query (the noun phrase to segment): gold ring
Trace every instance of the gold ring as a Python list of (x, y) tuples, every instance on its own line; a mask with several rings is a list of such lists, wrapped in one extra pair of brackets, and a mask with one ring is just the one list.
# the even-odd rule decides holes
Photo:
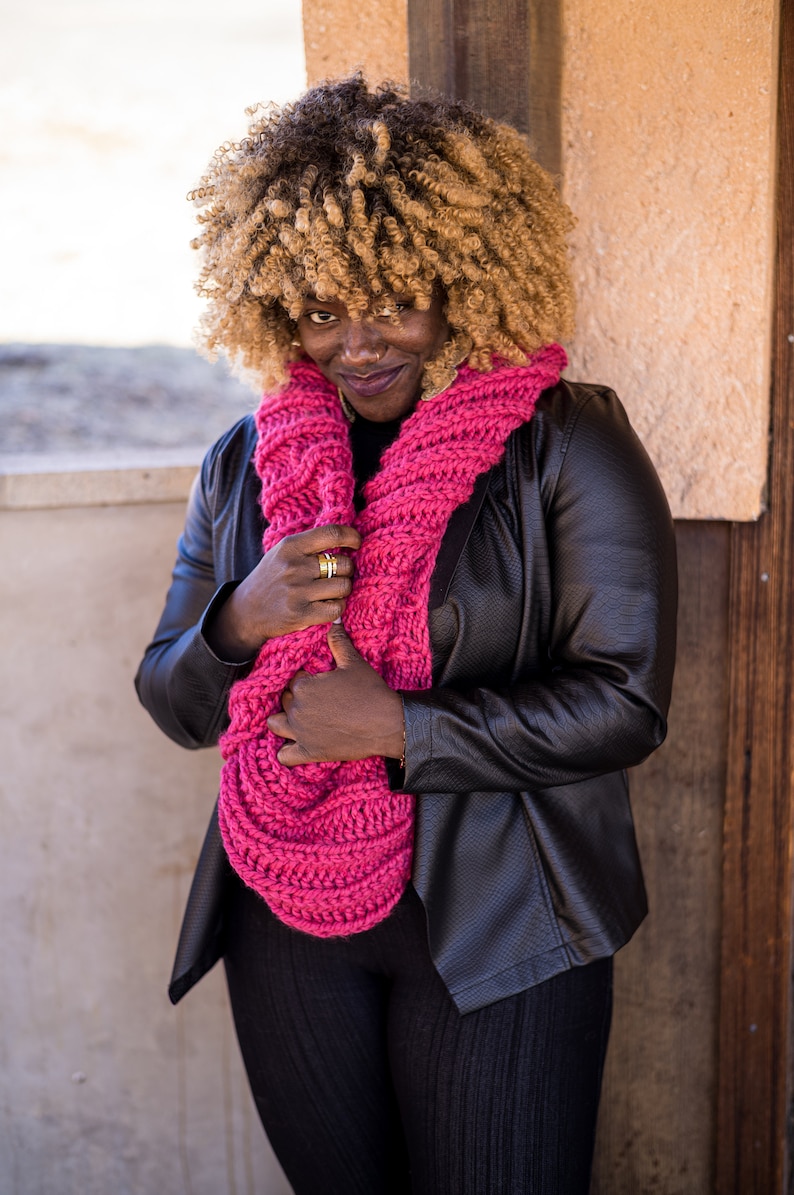
[(320, 571), (320, 579), (324, 579), (328, 580), (337, 575), (338, 569), (338, 558), (333, 554), (327, 551), (317, 554)]

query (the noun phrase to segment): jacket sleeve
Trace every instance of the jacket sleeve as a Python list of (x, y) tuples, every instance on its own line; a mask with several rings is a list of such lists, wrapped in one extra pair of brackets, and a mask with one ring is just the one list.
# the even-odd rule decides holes
[(403, 694), (406, 728), (406, 768), (401, 780), (407, 792), (527, 791), (567, 784), (637, 764), (664, 740), (674, 661), (677, 584), (673, 528), (667, 504), (655, 471), (614, 395), (596, 392), (577, 414), (554, 489), (544, 506), (551, 581), (551, 628), (547, 666), (539, 676), (507, 688), (433, 689)]
[(218, 584), (213, 530), (223, 441), (218, 444), (207, 455), (191, 490), (183, 533), (178, 542), (177, 557), (162, 616), (138, 670), (135, 683), (140, 700), (160, 728), (177, 743), (190, 749), (214, 745), (228, 722), (227, 701), (232, 684), (250, 670), (253, 660), (240, 664), (225, 662), (214, 654), (203, 633), (213, 615), (241, 578)]

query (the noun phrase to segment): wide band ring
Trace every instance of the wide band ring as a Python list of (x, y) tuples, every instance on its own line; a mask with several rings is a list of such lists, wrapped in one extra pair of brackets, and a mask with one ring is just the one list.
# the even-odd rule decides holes
[(320, 571), (320, 579), (328, 580), (337, 575), (338, 569), (338, 557), (331, 552), (325, 551), (317, 554)]

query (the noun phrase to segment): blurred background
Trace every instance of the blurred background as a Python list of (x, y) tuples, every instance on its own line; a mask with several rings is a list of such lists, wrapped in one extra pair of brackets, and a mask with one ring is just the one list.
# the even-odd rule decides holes
[(197, 357), (190, 346), (201, 303), (192, 288), (197, 266), (189, 244), (194, 232), (194, 209), (186, 198), (218, 145), (246, 133), (245, 107), (259, 101), (293, 99), (306, 85), (299, 0), (230, 0), (220, 8), (203, 0), (142, 0), (33, 0), (25, 4), (2, 0), (0, 50), (0, 261), (0, 451), (16, 453), (206, 444), (254, 401), (247, 391)]

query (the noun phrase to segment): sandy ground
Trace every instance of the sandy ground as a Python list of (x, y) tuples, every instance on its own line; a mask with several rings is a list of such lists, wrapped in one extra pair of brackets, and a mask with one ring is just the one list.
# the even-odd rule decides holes
[(0, 0), (0, 261), (0, 453), (207, 442), (239, 412), (250, 408), (254, 396), (196, 357), (189, 348), (200, 305), (191, 288), (196, 264), (189, 246), (195, 213), (185, 198), (217, 145), (246, 131), (245, 106), (260, 100), (293, 98), (305, 85), (299, 0), (227, 0), (222, 6), (203, 0), (27, 0)]

